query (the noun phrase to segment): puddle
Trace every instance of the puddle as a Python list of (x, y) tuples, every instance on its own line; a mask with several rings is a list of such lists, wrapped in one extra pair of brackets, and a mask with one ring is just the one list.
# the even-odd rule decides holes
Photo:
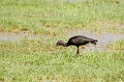
[(98, 40), (97, 47), (98, 48), (94, 48), (94, 47), (90, 45), (86, 46), (85, 51), (89, 50), (93, 50), (96, 49), (100, 51), (115, 51), (111, 49), (107, 49), (106, 46), (108, 44), (112, 42), (117, 41), (123, 39), (124, 39), (124, 32), (123, 34), (117, 33), (101, 33), (91, 32), (88, 30), (83, 31), (85, 30), (81, 31), (83, 30), (75, 30), (77, 31), (73, 31), (69, 32), (67, 36), (72, 37), (70, 36), (79, 35), (83, 35), (91, 38), (96, 39)]
[(0, 35), (0, 40), (9, 41), (16, 42), (14, 41), (19, 41), (25, 38), (31, 39), (35, 39), (39, 37), (39, 35), (31, 34), (27, 32), (21, 32), (17, 33), (5, 32), (1, 32)]
[[(90, 44), (86, 46), (84, 50), (80, 50), (83, 51), (95, 50), (104, 51), (112, 51), (111, 49), (107, 49), (106, 46), (108, 44), (112, 42), (117, 41), (123, 39), (124, 39), (124, 32), (123, 34), (115, 33), (101, 33), (91, 32), (88, 30), (83, 31), (85, 30), (71, 30), (67, 35), (66, 37), (69, 38), (76, 35), (82, 35), (95, 39), (99, 40), (98, 41), (96, 49), (94, 46), (90, 45)], [(9, 41), (13, 41), (11, 42), (18, 41), (19, 41), (25, 38), (28, 39), (32, 39), (36, 40), (34, 39), (40, 39), (38, 38), (42, 39), (46, 39), (47, 36), (48, 38), (52, 36), (47, 35), (33, 34), (31, 34), (27, 32), (12, 33), (8, 32), (1, 32), (0, 35), (0, 40)]]

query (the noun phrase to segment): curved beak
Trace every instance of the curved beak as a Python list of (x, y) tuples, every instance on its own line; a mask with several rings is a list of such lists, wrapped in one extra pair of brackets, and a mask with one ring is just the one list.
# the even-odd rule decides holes
[(56, 49), (58, 45), (56, 44), (54, 48), (55, 49)]

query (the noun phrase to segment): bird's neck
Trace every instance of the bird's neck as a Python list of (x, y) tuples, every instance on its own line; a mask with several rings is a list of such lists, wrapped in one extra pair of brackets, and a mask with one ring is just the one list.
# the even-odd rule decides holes
[(64, 43), (63, 46), (66, 47), (69, 45), (66, 43)]

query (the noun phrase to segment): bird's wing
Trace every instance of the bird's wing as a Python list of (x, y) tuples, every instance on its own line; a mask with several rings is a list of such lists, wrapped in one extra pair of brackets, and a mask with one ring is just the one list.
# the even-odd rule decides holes
[(78, 44), (84, 44), (90, 41), (89, 40), (88, 38), (81, 37), (77, 37), (71, 40), (73, 42), (71, 43)]

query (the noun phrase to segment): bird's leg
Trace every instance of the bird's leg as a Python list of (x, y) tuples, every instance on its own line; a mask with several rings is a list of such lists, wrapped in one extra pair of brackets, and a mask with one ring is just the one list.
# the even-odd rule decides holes
[(79, 54), (79, 46), (77, 46), (77, 51), (76, 55)]

